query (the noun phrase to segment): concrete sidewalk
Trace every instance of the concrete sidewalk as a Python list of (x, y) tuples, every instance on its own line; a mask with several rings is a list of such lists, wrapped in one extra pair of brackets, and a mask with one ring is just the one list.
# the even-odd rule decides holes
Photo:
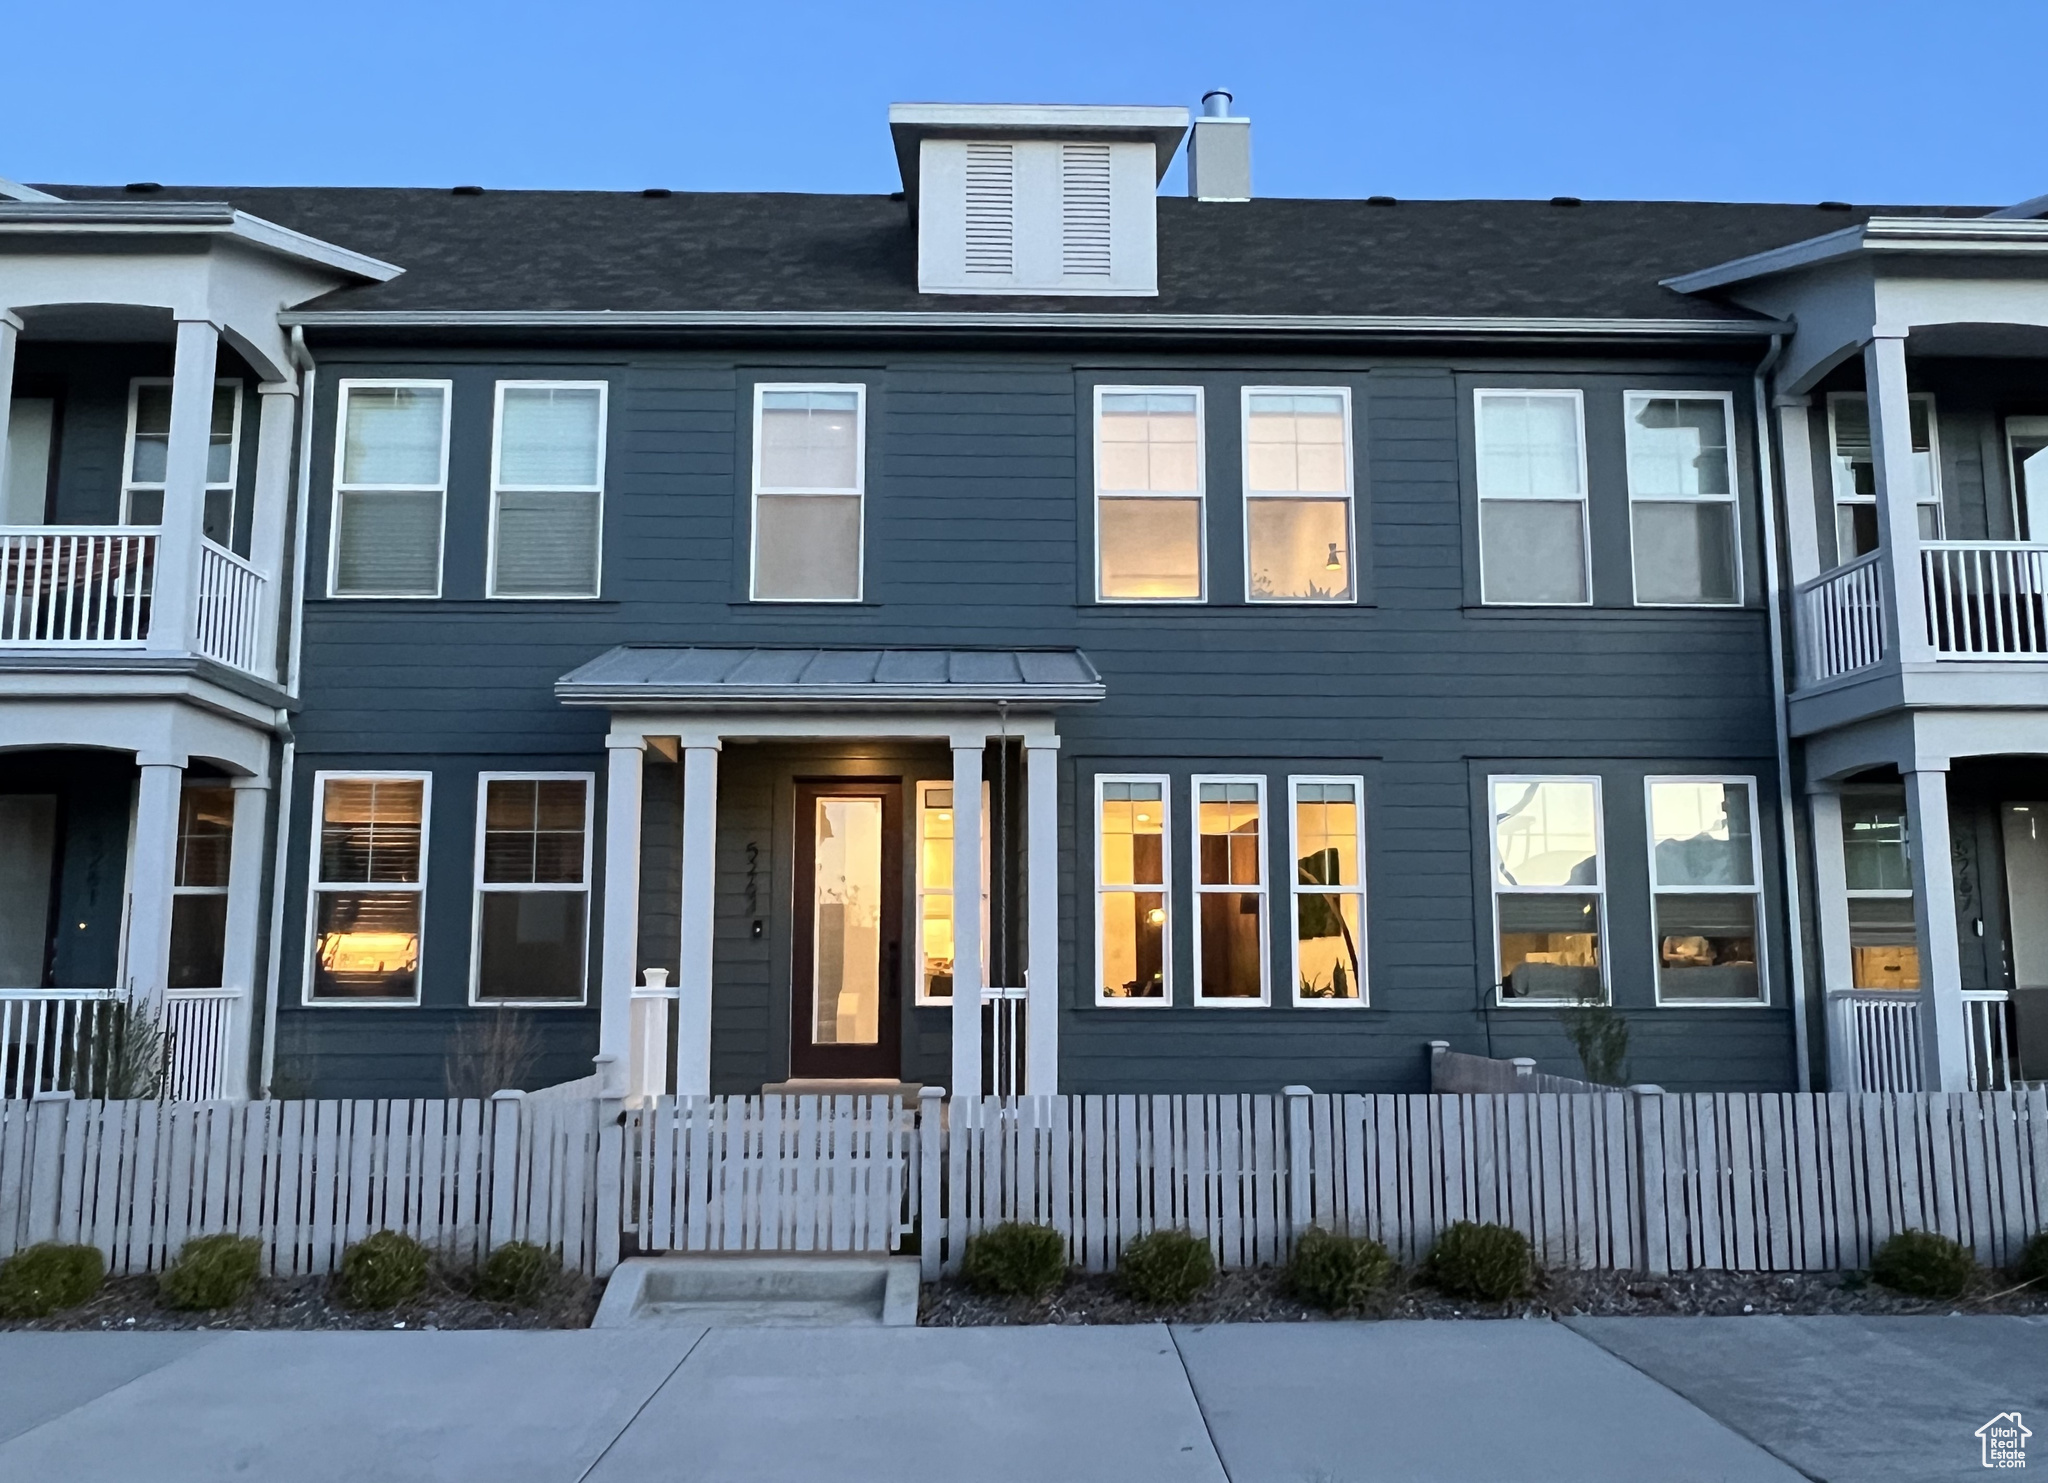
[[(484, 1479), (497, 1483), (816, 1480), (897, 1483), (925, 1468), (975, 1482), (1432, 1483), (1441, 1480), (1793, 1483), (1803, 1475), (1831, 1480), (1938, 1478), (1977, 1460), (1972, 1431), (1998, 1410), (2042, 1404), (2002, 1386), (2042, 1387), (2048, 1326), (2013, 1320), (1643, 1320), (1562, 1325), (1545, 1322), (1361, 1323), (1070, 1328), (0, 1335), (0, 1477), (187, 1483), (244, 1476), (285, 1482)], [(1887, 1440), (1895, 1384), (1914, 1387), (1909, 1420)], [(1869, 1354), (1880, 1341), (1894, 1350), (1873, 1370)]]

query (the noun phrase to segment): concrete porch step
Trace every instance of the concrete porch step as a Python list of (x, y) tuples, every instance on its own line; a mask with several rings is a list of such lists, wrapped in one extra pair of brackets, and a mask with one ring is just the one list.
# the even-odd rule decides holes
[(716, 1253), (633, 1258), (622, 1262), (611, 1277), (592, 1324), (592, 1328), (706, 1326), (721, 1327), (915, 1326), (918, 1312), (919, 1259), (862, 1254)]

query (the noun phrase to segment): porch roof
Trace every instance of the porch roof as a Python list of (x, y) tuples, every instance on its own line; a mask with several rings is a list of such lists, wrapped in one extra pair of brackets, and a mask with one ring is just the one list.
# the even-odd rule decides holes
[(566, 704), (633, 708), (655, 706), (804, 706), (947, 705), (1006, 702), (1026, 708), (1101, 701), (1107, 689), (1089, 658), (1079, 649), (815, 648), (622, 645), (559, 678), (556, 696)]

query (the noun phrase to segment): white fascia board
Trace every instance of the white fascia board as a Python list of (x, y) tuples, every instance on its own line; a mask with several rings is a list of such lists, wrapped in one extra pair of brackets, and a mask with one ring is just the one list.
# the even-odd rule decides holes
[(642, 311), (443, 311), (311, 310), (279, 314), (280, 324), (305, 328), (647, 330), (934, 331), (1147, 331), (1176, 334), (1241, 333), (1549, 339), (1761, 339), (1793, 331), (1790, 322), (1771, 318), (1717, 320), (1478, 316), (1168, 314), (1164, 313), (884, 311), (742, 311), (708, 310)]
[(1155, 151), (1155, 179), (1163, 178), (1191, 123), (1190, 111), (1180, 106), (1006, 105), (899, 103), (890, 105), (889, 120), (905, 193), (914, 206), (918, 193), (920, 143), (925, 138), (1097, 139), (1151, 142)]
[(1864, 224), (1661, 281), (1661, 285), (1683, 293), (1704, 292), (1763, 277), (1804, 269), (1861, 253), (2022, 254), (2048, 253), (2048, 221), (1981, 218), (1873, 218)]
[(4, 177), (0, 177), (0, 199), (23, 202), (54, 202), (61, 198)]
[(193, 235), (232, 237), (274, 255), (375, 282), (390, 281), (404, 269), (237, 210), (222, 202), (81, 202), (52, 200), (46, 201), (0, 201), (0, 233), (75, 237)]

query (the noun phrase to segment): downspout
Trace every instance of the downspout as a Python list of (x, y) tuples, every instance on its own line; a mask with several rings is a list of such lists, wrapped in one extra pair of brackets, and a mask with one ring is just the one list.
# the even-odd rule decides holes
[(1758, 438), (1758, 462), (1769, 623), (1782, 860), (1789, 944), (1788, 965), (1794, 1024), (1797, 1087), (1802, 1093), (1812, 1090), (1808, 996), (1804, 957), (1806, 942), (1796, 827), (1797, 814), (1792, 782), (1784, 613), (1767, 380), (1784, 349), (1785, 335), (1773, 334), (1769, 349), (1753, 375), (1754, 413)]
[[(307, 555), (313, 415), (318, 370), (305, 342), (303, 327), (292, 327), (290, 345), (293, 362), (302, 372), (299, 402), (300, 439), (294, 538), (294, 565), (291, 589), (290, 630), (285, 687), (289, 698), (298, 698), (302, 650), (303, 600)], [(286, 883), (288, 869), (296, 742), (289, 733), (283, 745), (277, 796), (276, 846), (273, 867), (273, 897), (259, 1091), (261, 1097), (269, 1098), (275, 1063), (278, 1006), (280, 992)]]

